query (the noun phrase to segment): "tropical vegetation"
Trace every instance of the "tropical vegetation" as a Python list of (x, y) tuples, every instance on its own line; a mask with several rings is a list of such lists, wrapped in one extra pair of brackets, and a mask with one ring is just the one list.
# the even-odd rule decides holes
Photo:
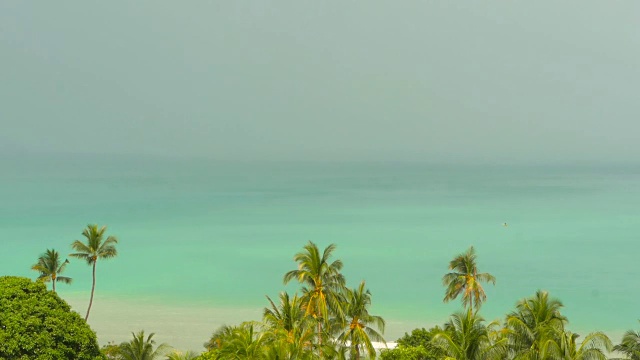
[(60, 299), (56, 293), (47, 290), (42, 282), (34, 282), (27, 278), (0, 276), (0, 359), (67, 359), (90, 360), (102, 358), (95, 334), (78, 313), (74, 312), (64, 300)]
[(167, 344), (161, 344), (156, 347), (156, 343), (153, 339), (155, 334), (151, 333), (145, 337), (144, 329), (136, 333), (132, 333), (133, 337), (129, 342), (125, 342), (120, 345), (120, 353), (123, 360), (155, 360), (167, 354), (170, 348)]
[(471, 310), (472, 306), (477, 311), (486, 299), (486, 295), (480, 282), (492, 282), (495, 286), (495, 277), (488, 273), (478, 273), (475, 250), (472, 245), (466, 252), (455, 257), (449, 264), (449, 268), (452, 272), (445, 274), (442, 280), (446, 290), (443, 301), (447, 302), (456, 298), (462, 293), (462, 304)]
[(53, 249), (47, 249), (38, 259), (37, 263), (33, 265), (31, 269), (39, 272), (38, 280), (44, 282), (52, 282), (52, 291), (56, 293), (56, 283), (61, 282), (69, 285), (73, 280), (69, 277), (63, 276), (61, 275), (64, 271), (69, 261), (65, 259), (65, 261), (61, 261), (59, 253)]
[(108, 236), (106, 239), (104, 238), (107, 227), (103, 226), (99, 228), (97, 224), (87, 225), (82, 234), (85, 238), (85, 243), (79, 240), (75, 240), (71, 246), (76, 252), (69, 255), (71, 256), (86, 261), (87, 264), (92, 267), (92, 285), (90, 299), (85, 318), (85, 321), (88, 320), (93, 301), (96, 281), (96, 265), (99, 259), (109, 259), (117, 256), (117, 251), (115, 245), (119, 241), (113, 236)]
[[(354, 288), (349, 288), (342, 270), (344, 266), (341, 260), (334, 259), (335, 243), (321, 249), (310, 240), (293, 258), (297, 268), (284, 273), (283, 285), (294, 282), (300, 285), (297, 292), (282, 291), (275, 300), (268, 296), (261, 321), (248, 321), (219, 327), (204, 345), (206, 352), (200, 353), (172, 351), (167, 344), (156, 345), (154, 333), (136, 332), (131, 340), (119, 344), (109, 343), (96, 353), (95, 335), (86, 325), (94, 295), (97, 260), (117, 257), (116, 237), (105, 235), (106, 226), (89, 225), (82, 232), (86, 242), (74, 241), (71, 247), (76, 251), (69, 256), (85, 260), (92, 268), (92, 286), (90, 300), (84, 322), (55, 293), (57, 282), (70, 283), (71, 279), (62, 275), (69, 261), (62, 261), (58, 252), (48, 248), (31, 268), (39, 273), (38, 284), (15, 278), (0, 278), (0, 344), (0, 358), (58, 358), (50, 354), (64, 354), (62, 358), (103, 358), (113, 360), (150, 360), (157, 359), (180, 360), (246, 359), (307, 360), (330, 359), (437, 360), (600, 360), (615, 357), (640, 360), (640, 332), (629, 330), (617, 346), (602, 332), (592, 332), (583, 336), (568, 330), (568, 318), (562, 314), (563, 304), (546, 291), (538, 290), (532, 296), (519, 300), (502, 321), (486, 322), (479, 312), (487, 299), (483, 284), (496, 284), (496, 278), (488, 272), (479, 272), (476, 251), (473, 247), (451, 259), (443, 279), (445, 302), (460, 298), (463, 307), (440, 326), (416, 329), (397, 340), (396, 348), (379, 351), (386, 343), (383, 336), (386, 323), (382, 317), (371, 313), (372, 295), (363, 280)], [(73, 315), (65, 320), (64, 329), (79, 329), (56, 338), (55, 345), (50, 340), (30, 339), (24, 320), (35, 305), (41, 313), (59, 308)], [(49, 294), (44, 301), (35, 303), (19, 291)], [(75, 341), (80, 336), (82, 345), (66, 346), (66, 342)], [(63, 327), (47, 328), (43, 334), (53, 333)], [(43, 282), (52, 282), (52, 292), (47, 292)], [(12, 298), (10, 302), (1, 300), (3, 296)], [(34, 342), (43, 340), (43, 345), (35, 346)], [(79, 352), (71, 357), (71, 351)]]

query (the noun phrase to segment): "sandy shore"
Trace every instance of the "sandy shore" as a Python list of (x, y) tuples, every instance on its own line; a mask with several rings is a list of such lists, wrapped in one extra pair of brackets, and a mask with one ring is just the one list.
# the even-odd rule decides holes
[[(162, 304), (152, 299), (126, 299), (107, 297), (96, 294), (89, 320), (90, 327), (97, 333), (100, 346), (112, 342), (118, 343), (129, 340), (132, 332), (143, 330), (148, 333), (154, 332), (157, 343), (166, 343), (181, 351), (192, 350), (201, 353), (204, 349), (203, 345), (217, 328), (223, 325), (233, 325), (248, 320), (261, 320), (263, 307), (252, 308), (230, 307), (202, 304), (181, 306), (176, 304)], [(410, 321), (385, 318), (387, 324), (385, 334), (386, 342), (394, 342), (405, 333), (417, 328), (428, 328), (434, 325), (443, 323), (446, 319), (438, 322)], [(75, 311), (84, 316), (89, 297), (83, 293), (62, 295)], [(619, 342), (625, 330), (604, 330), (614, 343)], [(571, 331), (584, 335), (595, 330), (575, 329), (569, 326)]]
[[(131, 332), (143, 330), (147, 333), (154, 332), (157, 343), (166, 343), (179, 350), (192, 350), (200, 352), (204, 350), (203, 344), (207, 341), (215, 329), (222, 325), (238, 323), (239, 319), (260, 319), (262, 309), (226, 308), (219, 308), (200, 306), (187, 306), (183, 307), (158, 304), (152, 301), (138, 300), (126, 300), (96, 296), (89, 318), (89, 324), (97, 334), (101, 346), (110, 342), (118, 343), (131, 339)], [(84, 316), (88, 302), (86, 295), (81, 298), (74, 296), (64, 298), (73, 308)]]
[[(131, 339), (131, 332), (143, 330), (147, 333), (154, 332), (157, 343), (166, 343), (181, 351), (190, 350), (200, 352), (204, 350), (203, 343), (207, 341), (213, 332), (221, 325), (233, 325), (245, 320), (261, 320), (263, 308), (239, 308), (207, 306), (203, 305), (190, 306), (165, 305), (149, 300), (137, 299), (133, 300), (104, 297), (96, 294), (88, 323), (97, 334), (101, 346), (110, 342), (118, 343)], [(394, 341), (408, 331), (420, 325), (399, 321), (387, 320), (387, 330), (385, 334), (386, 341)], [(86, 294), (74, 294), (62, 296), (74, 309), (84, 316), (88, 302)]]

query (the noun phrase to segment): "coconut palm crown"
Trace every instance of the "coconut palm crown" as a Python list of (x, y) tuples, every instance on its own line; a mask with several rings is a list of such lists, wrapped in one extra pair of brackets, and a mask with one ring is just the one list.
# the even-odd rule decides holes
[(298, 264), (298, 269), (287, 272), (283, 280), (285, 285), (294, 279), (303, 284), (302, 297), (306, 314), (312, 316), (317, 322), (318, 345), (322, 344), (322, 327), (328, 322), (330, 312), (335, 314), (339, 317), (343, 316), (341, 293), (345, 286), (344, 276), (340, 272), (343, 266), (342, 260), (329, 261), (336, 246), (332, 244), (326, 247), (321, 254), (316, 244), (310, 241), (304, 247), (304, 251), (297, 253), (293, 258)]
[(348, 344), (352, 358), (357, 360), (361, 358), (361, 352), (366, 351), (369, 359), (376, 359), (376, 351), (371, 341), (386, 343), (383, 337), (375, 328), (384, 333), (385, 323), (383, 317), (369, 314), (369, 308), (371, 304), (371, 294), (369, 290), (365, 288), (365, 283), (363, 280), (358, 287), (352, 290), (347, 289), (345, 296), (346, 302), (344, 308), (345, 319), (341, 321), (342, 323), (341, 330), (338, 337), (345, 345), (348, 341)]
[(61, 282), (69, 285), (73, 280), (69, 277), (62, 276), (59, 274), (63, 273), (69, 261), (67, 260), (61, 263), (59, 253), (53, 249), (47, 249), (38, 259), (37, 263), (32, 266), (31, 269), (39, 272), (38, 280), (44, 282), (52, 281), (52, 288), (53, 292), (56, 292), (56, 283)]
[(560, 310), (563, 306), (562, 302), (549, 296), (547, 291), (538, 290), (534, 296), (520, 300), (516, 306), (516, 310), (507, 315), (506, 326), (509, 330), (508, 335), (510, 351), (515, 359), (544, 359), (562, 356), (562, 350), (561, 345), (567, 318), (561, 314)]
[(640, 333), (632, 330), (627, 330), (623, 336), (621, 343), (614, 346), (613, 350), (624, 354), (628, 359), (635, 360), (640, 360)]
[(96, 264), (99, 259), (109, 259), (117, 256), (117, 251), (115, 246), (118, 242), (117, 237), (109, 236), (104, 240), (104, 236), (107, 226), (98, 227), (98, 225), (88, 225), (81, 234), (86, 238), (86, 244), (76, 239), (71, 246), (76, 252), (69, 255), (86, 261), (88, 265), (92, 266), (92, 287), (90, 301), (85, 318), (85, 322), (88, 319), (94, 295), (96, 279)]
[(154, 349), (156, 343), (153, 339), (154, 333), (150, 333), (146, 338), (143, 329), (136, 334), (132, 332), (133, 339), (120, 345), (120, 350), (123, 360), (153, 360), (165, 355), (170, 347), (166, 344), (163, 343)]
[(561, 346), (565, 360), (607, 360), (608, 358), (606, 354), (612, 351), (613, 345), (607, 335), (602, 332), (595, 332), (588, 334), (580, 343), (575, 340), (579, 338), (579, 335), (566, 330), (562, 337)]
[(484, 324), (484, 319), (471, 309), (451, 315), (450, 320), (445, 324), (444, 329), (439, 331), (431, 340), (432, 344), (443, 359), (470, 360), (499, 359), (504, 359), (503, 355), (506, 350), (506, 339), (500, 339), (495, 342), (491, 342), (491, 332), (496, 323), (492, 323), (488, 326)]
[(446, 288), (444, 302), (450, 301), (462, 294), (462, 302), (465, 307), (469, 309), (473, 308), (477, 311), (486, 299), (486, 295), (481, 283), (484, 282), (489, 282), (495, 285), (496, 280), (494, 276), (488, 273), (479, 273), (476, 262), (476, 254), (472, 245), (466, 252), (458, 255), (449, 263), (449, 269), (453, 271), (444, 275), (442, 281)]

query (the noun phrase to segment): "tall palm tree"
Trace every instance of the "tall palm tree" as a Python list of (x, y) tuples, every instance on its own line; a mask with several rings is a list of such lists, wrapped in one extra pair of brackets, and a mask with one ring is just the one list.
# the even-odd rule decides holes
[(117, 251), (114, 244), (118, 243), (117, 238), (110, 236), (104, 239), (104, 234), (107, 228), (105, 225), (98, 229), (98, 225), (93, 224), (87, 226), (81, 234), (86, 238), (86, 244), (76, 239), (71, 246), (77, 252), (70, 254), (70, 256), (85, 260), (88, 265), (92, 266), (92, 285), (90, 301), (84, 321), (88, 320), (89, 315), (93, 300), (96, 280), (96, 264), (99, 259), (108, 259), (117, 256)]
[(596, 332), (588, 334), (580, 344), (579, 347), (576, 343), (576, 340), (580, 335), (567, 331), (562, 336), (561, 346), (564, 356), (564, 360), (607, 360), (608, 358), (605, 352), (611, 352), (613, 347), (611, 340), (603, 332)]
[(472, 245), (466, 252), (458, 255), (449, 263), (449, 269), (453, 271), (443, 276), (443, 284), (447, 287), (443, 301), (447, 302), (456, 298), (462, 293), (462, 305), (469, 309), (475, 307), (476, 311), (480, 309), (481, 304), (486, 300), (486, 295), (480, 282), (490, 282), (494, 284), (496, 280), (494, 276), (488, 273), (478, 273), (476, 262), (476, 254)]
[(507, 315), (506, 325), (509, 331), (508, 336), (511, 355), (515, 359), (545, 359), (562, 357), (562, 338), (564, 334), (564, 329), (567, 319), (559, 312), (563, 305), (559, 300), (550, 298), (548, 292), (539, 290), (533, 297), (522, 299), (516, 304), (516, 311)]
[(155, 350), (154, 347), (156, 343), (153, 339), (154, 333), (149, 334), (145, 340), (144, 330), (140, 330), (137, 334), (132, 333), (133, 337), (131, 341), (120, 344), (120, 352), (124, 360), (153, 360), (165, 355), (170, 346), (163, 344), (159, 345)]
[(471, 309), (467, 309), (466, 311), (453, 314), (442, 330), (432, 338), (431, 343), (440, 354), (442, 358), (460, 360), (476, 360), (504, 358), (506, 340), (502, 340), (492, 343), (490, 334), (492, 323), (489, 327), (484, 324), (484, 319)]
[(612, 350), (623, 353), (628, 359), (635, 360), (640, 360), (640, 332), (636, 332), (632, 330), (628, 330), (623, 336), (621, 343), (614, 346)]
[(346, 299), (344, 310), (345, 319), (342, 322), (342, 328), (338, 338), (342, 343), (348, 342), (352, 359), (360, 360), (362, 350), (366, 351), (370, 359), (375, 359), (376, 355), (376, 351), (372, 344), (372, 340), (379, 342), (386, 343), (382, 335), (375, 330), (371, 325), (373, 325), (382, 332), (384, 332), (385, 322), (383, 318), (369, 313), (369, 308), (371, 304), (371, 294), (369, 290), (365, 288), (365, 283), (363, 280), (358, 287), (352, 290), (346, 289), (345, 299)]
[(38, 262), (31, 267), (31, 269), (39, 272), (38, 280), (45, 282), (52, 281), (52, 288), (53, 292), (56, 292), (56, 283), (59, 281), (66, 284), (70, 284), (72, 281), (71, 277), (59, 276), (65, 269), (69, 261), (67, 260), (61, 263), (59, 253), (53, 249), (48, 249), (38, 258)]
[(335, 248), (335, 244), (328, 245), (321, 255), (316, 244), (310, 241), (304, 247), (304, 251), (297, 253), (293, 258), (298, 264), (298, 269), (287, 272), (283, 278), (284, 285), (294, 279), (303, 284), (302, 297), (306, 314), (311, 316), (317, 321), (317, 329), (318, 345), (322, 347), (323, 325), (328, 323), (330, 313), (334, 313), (340, 317), (343, 313), (341, 306), (341, 292), (345, 284), (344, 276), (340, 272), (343, 266), (342, 260), (329, 261)]

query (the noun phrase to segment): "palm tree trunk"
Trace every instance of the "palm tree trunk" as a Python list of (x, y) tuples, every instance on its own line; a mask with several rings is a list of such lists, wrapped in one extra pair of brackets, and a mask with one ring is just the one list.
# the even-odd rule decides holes
[(318, 320), (318, 336), (319, 354), (322, 359), (322, 346), (321, 348), (322, 342), (321, 332), (322, 326), (321, 328), (321, 324)]
[(90, 300), (89, 304), (85, 318), (85, 321), (87, 321), (89, 316), (90, 310), (91, 308), (94, 295), (95, 285), (96, 279), (95, 275), (96, 267), (96, 260), (93, 261), (92, 280), (92, 286)]
[(52, 281), (52, 288), (54, 293), (56, 293), (56, 281), (55, 277)]

